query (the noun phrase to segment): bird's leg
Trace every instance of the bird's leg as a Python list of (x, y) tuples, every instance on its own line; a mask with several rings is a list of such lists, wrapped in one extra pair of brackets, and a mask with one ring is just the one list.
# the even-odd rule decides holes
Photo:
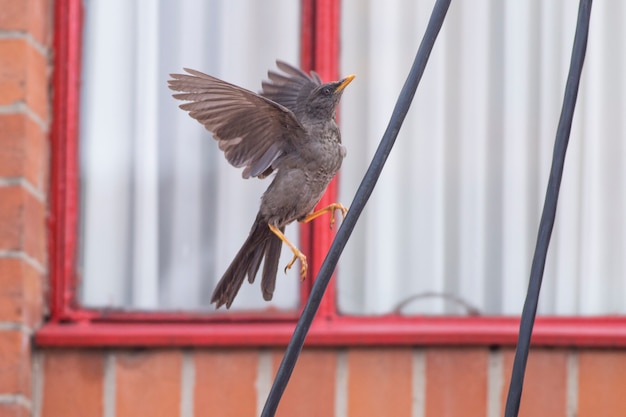
[(331, 212), (330, 228), (332, 228), (335, 222), (335, 210), (341, 210), (342, 214), (342, 218), (345, 219), (348, 209), (340, 203), (332, 203), (326, 207), (316, 211), (306, 216), (301, 222), (304, 223), (310, 222), (312, 220), (327, 212)]
[(294, 255), (292, 259), (286, 266), (284, 270), (285, 274), (289, 268), (291, 268), (297, 259), (299, 259), (301, 263), (301, 272), (300, 270), (302, 280), (305, 279), (308, 266), (307, 262), (306, 257), (296, 246), (289, 241), (286, 237), (278, 228), (273, 225), (268, 223), (270, 230), (282, 241), (290, 248)]

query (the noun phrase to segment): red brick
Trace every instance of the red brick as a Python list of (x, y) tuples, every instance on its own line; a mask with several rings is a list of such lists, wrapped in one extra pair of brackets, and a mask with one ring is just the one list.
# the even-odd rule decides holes
[(487, 349), (471, 348), (434, 348), (426, 351), (426, 417), (486, 416), (487, 404), (487, 381), (488, 353)]
[(42, 264), (46, 263), (47, 254), (46, 237), (46, 212), (45, 203), (39, 201), (31, 194), (23, 189), (23, 250)]
[(626, 387), (626, 351), (587, 350), (579, 353), (578, 358), (578, 389), (579, 393), (578, 404), (578, 417), (621, 417), (625, 415), (626, 405), (626, 396), (624, 396), (624, 387)]
[(194, 410), (196, 416), (206, 416), (217, 415), (225, 417), (253, 416), (257, 414), (256, 406), (257, 397), (255, 384), (257, 376), (258, 352), (253, 350), (216, 349), (216, 350), (200, 351), (194, 352), (195, 375), (194, 400)]
[(31, 417), (31, 413), (29, 409), (25, 405), (21, 404), (14, 402), (16, 403), (6, 403), (0, 404), (0, 417)]
[[(519, 417), (547, 416), (554, 417), (567, 416), (567, 352), (562, 350), (532, 349), (528, 359), (519, 413)], [(504, 371), (501, 403), (502, 407), (501, 414), (503, 415), (509, 386), (514, 356), (514, 350), (505, 350), (503, 354), (503, 371)]]
[(42, 290), (43, 276), (30, 265), (21, 259), (9, 258), (0, 258), (0, 321), (9, 322), (22, 323), (32, 328), (39, 324), (42, 318), (44, 303)]
[[(276, 415), (280, 417), (305, 417), (330, 416), (334, 415), (336, 369), (337, 361), (336, 350), (308, 349), (302, 351), (279, 405)], [(273, 353), (274, 376), (277, 371), (284, 354), (283, 350)]]
[(0, 68), (2, 68), (2, 72), (0, 72), (0, 105), (6, 105), (25, 100), (26, 68), (26, 41), (19, 39), (4, 39), (0, 41)]
[(49, 154), (48, 132), (44, 130), (30, 118), (26, 116), (25, 123), (25, 136), (26, 150), (24, 162), (23, 175), (35, 188), (46, 194), (48, 190)]
[(46, 58), (24, 39), (1, 39), (0, 44), (0, 105), (9, 105), (18, 102), (24, 102), (44, 120), (48, 120), (48, 63)]
[(116, 357), (116, 417), (135, 417), (140, 416), (163, 417), (179, 416), (180, 410), (181, 373), (182, 355), (180, 351), (149, 350), (151, 351), (119, 353)]
[(23, 205), (24, 191), (19, 187), (4, 187), (0, 189), (0, 250), (21, 250), (23, 247), (22, 241), (23, 219), (23, 213), (24, 209)]
[(103, 412), (103, 394), (104, 360), (101, 351), (70, 350), (52, 350), (44, 352), (43, 378), (44, 382), (42, 404), (42, 417), (101, 417)]
[(27, 79), (26, 90), (26, 104), (45, 121), (49, 120), (49, 97), (48, 93), (49, 87), (49, 67), (47, 58), (29, 44), (26, 47)]
[(7, 115), (0, 115), (0, 131), (2, 134), (0, 137), (0, 177), (17, 177), (23, 175), (27, 151), (26, 141), (25, 122), (26, 116), (23, 114), (9, 114)]
[(364, 349), (349, 349), (348, 356), (348, 416), (354, 417), (375, 416), (390, 416), (399, 417), (412, 415), (412, 355), (410, 349), (398, 348), (384, 349), (380, 348)]
[(28, 336), (19, 330), (1, 331), (0, 334), (0, 394), (22, 394), (28, 397), (30, 396), (30, 341)]
[(25, 32), (30, 32), (34, 39), (43, 44), (50, 44), (50, 38), (51, 18), (52, 16), (50, 0), (0, 0), (0, 29), (7, 30)]
[(0, 177), (24, 177), (37, 188), (43, 191), (46, 179), (45, 174), (47, 170), (47, 144), (46, 135), (37, 124), (23, 113), (0, 115), (0, 156)]
[(45, 213), (44, 204), (20, 186), (11, 186), (7, 187), (0, 187), (0, 250), (23, 251), (41, 262), (45, 264), (46, 252)]

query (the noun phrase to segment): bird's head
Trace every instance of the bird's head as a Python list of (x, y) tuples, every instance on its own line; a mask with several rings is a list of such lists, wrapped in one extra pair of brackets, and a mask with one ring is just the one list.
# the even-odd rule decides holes
[(355, 77), (355, 75), (350, 75), (341, 80), (322, 84), (311, 91), (306, 103), (307, 114), (313, 118), (320, 119), (329, 119), (334, 117), (336, 107), (338, 104), (345, 88)]

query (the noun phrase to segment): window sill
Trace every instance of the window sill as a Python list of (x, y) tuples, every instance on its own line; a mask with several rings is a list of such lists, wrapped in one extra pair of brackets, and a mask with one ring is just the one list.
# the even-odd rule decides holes
[[(58, 323), (50, 322), (36, 332), (35, 343), (42, 347), (108, 347), (112, 346), (137, 347), (223, 346), (238, 347), (284, 346), (289, 342), (295, 322), (186, 323), (114, 323), (100, 322)], [(339, 317), (328, 321), (320, 320), (314, 322), (307, 337), (306, 345), (320, 347), (357, 346), (398, 346), (415, 345), (484, 346), (495, 345), (512, 346), (516, 345), (519, 319), (506, 317), (478, 318), (425, 317), (413, 318), (391, 316), (376, 318)], [(534, 327), (533, 344), (537, 346), (626, 347), (626, 317), (561, 318), (551, 317), (538, 318)]]

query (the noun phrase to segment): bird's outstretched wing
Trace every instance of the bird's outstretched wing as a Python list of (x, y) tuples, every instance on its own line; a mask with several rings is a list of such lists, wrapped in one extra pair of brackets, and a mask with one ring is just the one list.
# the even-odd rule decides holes
[(269, 80), (263, 81), (261, 95), (287, 108), (293, 112), (298, 116), (304, 113), (306, 100), (312, 90), (321, 85), (321, 80), (317, 73), (312, 71), (310, 76), (299, 69), (281, 61), (276, 61), (276, 66), (284, 73), (279, 73), (272, 70), (268, 71), (268, 76)]
[(306, 133), (292, 111), (280, 104), (247, 90), (198, 71), (185, 68), (186, 74), (171, 74), (172, 79), (168, 81), (170, 89), (182, 92), (173, 95), (175, 98), (190, 102), (180, 105), (181, 109), (189, 111), (190, 116), (202, 123), (208, 131), (212, 132), (228, 162), (236, 167), (245, 167), (242, 174), (243, 178), (256, 177), (266, 177), (272, 170), (272, 163), (282, 155), (290, 152), (294, 145), (305, 138)]

